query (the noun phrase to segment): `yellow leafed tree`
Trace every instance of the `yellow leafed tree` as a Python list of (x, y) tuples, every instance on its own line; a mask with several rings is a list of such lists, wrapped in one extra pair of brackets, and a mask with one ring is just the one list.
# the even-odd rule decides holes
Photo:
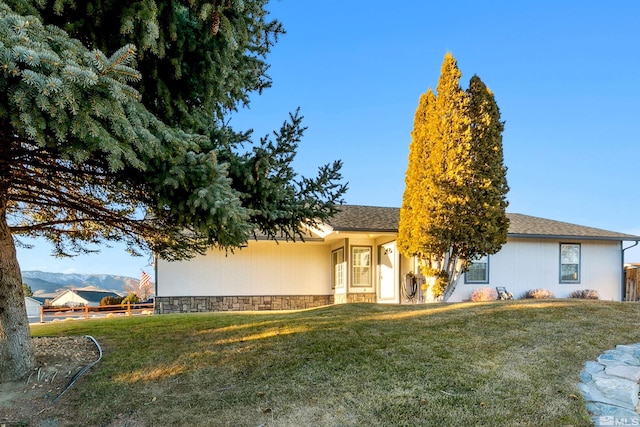
[(432, 289), (434, 296), (442, 296), (445, 300), (452, 294), (459, 276), (474, 258), (497, 252), (506, 240), (508, 221), (506, 217), (506, 169), (503, 164), (502, 151), (502, 124), (494, 97), (475, 75), (467, 92), (460, 87), (461, 74), (454, 56), (446, 53), (435, 95), (431, 89), (421, 96), (415, 117), (399, 225), (398, 248), (403, 255), (418, 257), (423, 275), (433, 278)]

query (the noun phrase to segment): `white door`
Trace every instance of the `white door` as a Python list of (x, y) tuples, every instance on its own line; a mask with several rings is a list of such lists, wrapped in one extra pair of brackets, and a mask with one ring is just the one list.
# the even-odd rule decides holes
[(399, 303), (398, 292), (398, 276), (397, 272), (398, 258), (395, 241), (378, 246), (378, 259), (379, 257), (378, 267), (379, 275), (377, 296), (380, 303)]

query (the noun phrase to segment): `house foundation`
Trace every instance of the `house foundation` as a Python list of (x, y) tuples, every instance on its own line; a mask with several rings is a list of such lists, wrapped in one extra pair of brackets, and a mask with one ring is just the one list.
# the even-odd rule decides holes
[(155, 297), (155, 314), (206, 312), (247, 311), (290, 310), (298, 310), (330, 305), (334, 303), (333, 295), (279, 295), (275, 296), (210, 296), (188, 297)]

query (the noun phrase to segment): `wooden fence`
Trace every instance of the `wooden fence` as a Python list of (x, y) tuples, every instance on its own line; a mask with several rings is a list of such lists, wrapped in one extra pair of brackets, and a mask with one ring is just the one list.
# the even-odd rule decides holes
[(624, 270), (625, 280), (625, 301), (638, 301), (640, 298), (640, 291), (639, 287), (640, 283), (640, 267), (636, 264), (626, 265)]
[(89, 319), (91, 312), (95, 317), (96, 314), (105, 315), (101, 317), (106, 317), (110, 314), (121, 314), (126, 316), (130, 316), (134, 314), (146, 314), (150, 315), (154, 313), (154, 303), (128, 303), (124, 304), (113, 305), (91, 306), (63, 307), (46, 307), (42, 306), (40, 309), (40, 322), (45, 323), (45, 316), (49, 313), (58, 318), (82, 318)]

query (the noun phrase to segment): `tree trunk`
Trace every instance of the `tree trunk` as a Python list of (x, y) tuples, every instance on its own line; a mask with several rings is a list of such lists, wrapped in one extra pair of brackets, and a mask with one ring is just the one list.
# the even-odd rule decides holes
[(20, 268), (17, 259), (14, 242), (6, 218), (6, 201), (0, 198), (0, 383), (16, 380), (26, 377), (35, 365), (28, 321), (22, 287), (22, 280)]
[(450, 255), (447, 263), (446, 270), (449, 275), (449, 283), (447, 286), (443, 295), (443, 302), (447, 302), (452, 295), (456, 288), (459, 279), (462, 273), (463, 264), (459, 256), (455, 255)]

